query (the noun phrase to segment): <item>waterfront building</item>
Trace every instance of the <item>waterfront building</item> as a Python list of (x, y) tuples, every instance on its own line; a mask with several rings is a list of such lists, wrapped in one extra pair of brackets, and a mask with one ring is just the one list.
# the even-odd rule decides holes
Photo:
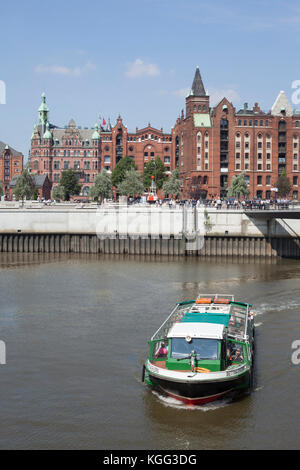
[(14, 176), (18, 176), (22, 173), (23, 169), (23, 154), (0, 140), (0, 181), (2, 185), (4, 195), (8, 199), (10, 199), (11, 192), (10, 191), (10, 181)]
[[(36, 193), (36, 198), (42, 200), (42, 199), (49, 200), (51, 197), (51, 193), (52, 185), (48, 177), (48, 175), (39, 175), (33, 174), (32, 177)], [(11, 181), (10, 184), (9, 192), (10, 196), (10, 199), (13, 199), (13, 192), (17, 183), (18, 176), (14, 176)]]
[(183, 198), (215, 198), (225, 196), (233, 178), (243, 171), (249, 186), (250, 198), (255, 197), (269, 199), (275, 195), (273, 189), (280, 174), (284, 171), (292, 183), (291, 197), (299, 199), (299, 165), (300, 111), (293, 110), (283, 90), (279, 94), (269, 112), (264, 112), (256, 102), (251, 109), (246, 102), (242, 109), (238, 109), (225, 97), (215, 106), (211, 106), (210, 98), (205, 89), (199, 69), (197, 66), (191, 89), (185, 101), (185, 106), (169, 134), (154, 128), (149, 123), (147, 127), (129, 133), (120, 115), (113, 127), (109, 122), (107, 126), (96, 123), (93, 128), (82, 128), (76, 125), (73, 119), (62, 129), (49, 122), (49, 111), (44, 93), (39, 111), (39, 122), (34, 128), (31, 140), (30, 163), (32, 172), (39, 175), (46, 174), (54, 185), (58, 184), (63, 170), (72, 168), (78, 172), (79, 182), (82, 186), (82, 194), (86, 195), (96, 176), (103, 168), (111, 172), (120, 159), (127, 155), (131, 157), (141, 173), (148, 161), (159, 156), (163, 162), (168, 174), (178, 166)]
[(87, 195), (89, 188), (93, 183), (96, 176), (104, 167), (110, 173), (125, 155), (129, 155), (142, 173), (145, 164), (150, 160), (160, 156), (165, 166), (166, 172), (169, 173), (174, 166), (172, 159), (172, 136), (152, 127), (149, 123), (145, 129), (136, 129), (135, 133), (128, 132), (120, 115), (113, 127), (109, 121), (106, 126), (96, 123), (93, 128), (84, 128), (77, 126), (73, 119), (62, 129), (49, 122), (49, 109), (46, 103), (46, 97), (43, 92), (41, 105), (39, 109), (39, 118), (38, 125), (35, 125), (31, 139), (30, 166), (33, 174), (42, 175), (46, 174), (54, 185), (59, 183), (62, 172), (67, 169), (73, 169), (77, 172), (79, 182), (82, 187), (82, 195)]
[(198, 66), (197, 68), (191, 90), (186, 99), (185, 110), (177, 120), (173, 133), (173, 138), (176, 156), (175, 163), (179, 165), (179, 170), (182, 187), (183, 197), (196, 197), (201, 196), (211, 198), (226, 196), (228, 188), (231, 184), (234, 177), (244, 171), (250, 192), (249, 197), (254, 197), (268, 199), (276, 195), (273, 189), (280, 174), (284, 171), (292, 183), (292, 197), (297, 200), (299, 196), (299, 165), (300, 111), (294, 110), (286, 97), (284, 91), (280, 91), (270, 111), (266, 112), (262, 111), (256, 102), (251, 109), (246, 102), (242, 109), (237, 110), (231, 102), (225, 97), (214, 107), (210, 106), (210, 98), (206, 93)]

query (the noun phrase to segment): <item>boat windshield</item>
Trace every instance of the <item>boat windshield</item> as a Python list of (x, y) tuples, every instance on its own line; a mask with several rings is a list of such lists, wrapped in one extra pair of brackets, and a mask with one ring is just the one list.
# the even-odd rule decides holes
[(198, 360), (203, 359), (209, 359), (214, 360), (218, 359), (218, 346), (219, 340), (215, 339), (199, 338), (194, 338), (189, 342), (184, 338), (172, 338), (171, 345), (171, 352), (170, 357), (172, 358), (179, 359), (188, 358), (190, 354), (194, 351)]

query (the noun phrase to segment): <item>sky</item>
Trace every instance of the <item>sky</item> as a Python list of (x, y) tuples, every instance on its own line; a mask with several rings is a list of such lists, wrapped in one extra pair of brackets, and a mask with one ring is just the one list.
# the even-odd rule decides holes
[(239, 109), (245, 101), (251, 106), (257, 101), (263, 110), (269, 111), (280, 90), (284, 90), (291, 101), (294, 91), (292, 83), (300, 79), (299, 57), (300, 43), (300, 5), (298, 0), (184, 0), (119, 0), (59, 1), (43, 2), (32, 0), (11, 2), (2, 0), (0, 8), (0, 140), (22, 152), (27, 159), (33, 127), (37, 120), (42, 91), (46, 93), (51, 123), (63, 128), (72, 117), (79, 126), (92, 127), (101, 117), (114, 124), (119, 114), (130, 132), (149, 124), (169, 133), (185, 104), (185, 96), (191, 87), (196, 66), (199, 66), (204, 85), (213, 106), (225, 96)]

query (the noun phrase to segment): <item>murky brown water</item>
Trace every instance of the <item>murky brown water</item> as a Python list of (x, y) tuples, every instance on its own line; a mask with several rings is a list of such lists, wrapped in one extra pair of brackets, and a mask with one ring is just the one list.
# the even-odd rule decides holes
[[(267, 264), (263, 262), (231, 262), (219, 260), (133, 258), (26, 254), (0, 254), (0, 339), (5, 341), (7, 349), (7, 364), (0, 366), (1, 389), (0, 402), (1, 411), (0, 448), (31, 449), (281, 449), (300, 448), (300, 367), (291, 363), (291, 343), (300, 337), (300, 265), (298, 261), (285, 260)], [(165, 318), (175, 302), (195, 297), (199, 293), (234, 293), (239, 299), (253, 303), (257, 314), (255, 382), (254, 392), (233, 402), (225, 400), (199, 408), (187, 408), (153, 394), (141, 381), (142, 364), (147, 354), (147, 341)]]

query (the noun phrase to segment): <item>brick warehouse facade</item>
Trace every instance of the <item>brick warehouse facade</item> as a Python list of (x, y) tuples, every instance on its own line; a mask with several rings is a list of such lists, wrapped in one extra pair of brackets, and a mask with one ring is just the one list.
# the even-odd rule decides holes
[(2, 183), (3, 193), (8, 200), (13, 196), (10, 190), (10, 183), (13, 177), (19, 176), (23, 170), (23, 154), (17, 151), (5, 143), (0, 141), (0, 182)]
[(31, 140), (30, 165), (32, 173), (40, 175), (47, 174), (53, 185), (58, 184), (62, 173), (65, 169), (72, 168), (78, 172), (79, 182), (82, 186), (82, 194), (87, 196), (89, 187), (93, 185), (94, 178), (103, 168), (110, 172), (114, 169), (119, 160), (127, 155), (131, 157), (141, 172), (148, 161), (159, 156), (164, 163), (166, 172), (170, 173), (175, 164), (172, 158), (172, 136), (154, 128), (149, 124), (146, 128), (140, 130), (136, 129), (136, 133), (129, 133), (120, 116), (113, 128), (109, 123), (105, 128), (96, 124), (93, 129), (77, 127), (72, 118), (66, 127), (62, 129), (49, 123), (49, 110), (46, 104), (46, 96), (42, 94), (42, 103), (39, 109), (39, 123), (34, 128)]
[(210, 107), (210, 98), (206, 93), (198, 66), (197, 68), (191, 90), (186, 99), (185, 111), (182, 111), (170, 133), (165, 133), (150, 126), (130, 133), (119, 116), (114, 127), (109, 124), (106, 128), (96, 125), (91, 129), (77, 127), (72, 119), (64, 129), (55, 126), (49, 122), (49, 111), (44, 93), (39, 111), (39, 124), (35, 126), (31, 141), (30, 161), (32, 172), (36, 174), (47, 174), (53, 185), (58, 184), (63, 169), (72, 168), (78, 171), (83, 194), (86, 194), (96, 175), (103, 168), (111, 172), (118, 161), (126, 155), (131, 156), (141, 173), (148, 160), (160, 156), (168, 173), (178, 166), (183, 198), (197, 197), (215, 198), (221, 196), (225, 196), (234, 176), (244, 171), (249, 185), (250, 197), (269, 198), (274, 194), (272, 190), (280, 173), (285, 171), (293, 186), (291, 196), (295, 199), (299, 198), (298, 186), (300, 181), (299, 164), (300, 111), (293, 110), (284, 92), (280, 92), (269, 112), (264, 113), (256, 102), (250, 110), (246, 102), (243, 108), (237, 111), (225, 97), (214, 107)]

